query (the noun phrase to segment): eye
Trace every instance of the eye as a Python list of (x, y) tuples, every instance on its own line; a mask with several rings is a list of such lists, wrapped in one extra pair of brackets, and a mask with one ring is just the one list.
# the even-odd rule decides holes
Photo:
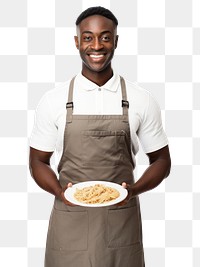
[(106, 35), (107, 36), (102, 36), (102, 40), (107, 42), (110, 41), (110, 37)]
[(87, 42), (92, 40), (92, 37), (90, 36), (85, 36), (84, 35), (83, 40)]

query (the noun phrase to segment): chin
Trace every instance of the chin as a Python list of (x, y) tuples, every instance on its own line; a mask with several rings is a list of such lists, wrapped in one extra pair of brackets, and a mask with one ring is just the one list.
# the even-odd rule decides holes
[(91, 66), (87, 66), (88, 70), (94, 72), (99, 73), (107, 71), (110, 67), (110, 65), (105, 65), (97, 67)]

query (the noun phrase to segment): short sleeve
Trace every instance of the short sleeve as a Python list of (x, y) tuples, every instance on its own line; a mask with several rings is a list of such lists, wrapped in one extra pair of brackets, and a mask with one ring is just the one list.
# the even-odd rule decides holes
[(35, 115), (34, 125), (32, 133), (30, 137), (30, 146), (34, 148), (42, 151), (51, 152), (55, 150), (56, 143), (57, 137), (57, 129), (55, 124), (53, 120), (52, 112), (52, 108), (49, 102), (48, 93), (46, 93), (42, 98), (39, 103), (36, 110)]
[(157, 103), (153, 97), (149, 94), (148, 100), (148, 104), (146, 109), (141, 120), (141, 123), (138, 132), (138, 137), (145, 153), (148, 153), (153, 152), (167, 145), (168, 143), (167, 137), (165, 133), (162, 125), (161, 112), (159, 107)]

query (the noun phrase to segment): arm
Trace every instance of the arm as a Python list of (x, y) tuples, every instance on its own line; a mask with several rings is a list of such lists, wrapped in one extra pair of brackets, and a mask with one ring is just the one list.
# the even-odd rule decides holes
[[(50, 193), (61, 199), (65, 204), (69, 204), (66, 200), (64, 196), (64, 190), (61, 186), (54, 171), (53, 170), (50, 165), (50, 159), (53, 154), (53, 152), (46, 152), (35, 149), (31, 147), (30, 146), (29, 166), (31, 175), (35, 181), (41, 188)], [(72, 184), (68, 184), (69, 187)]]
[[(171, 162), (169, 150), (168, 146), (164, 147), (151, 153), (148, 153), (147, 155), (149, 159), (150, 166), (147, 168), (143, 174), (135, 184), (129, 187), (128, 185), (129, 193), (130, 197), (133, 196), (138, 195), (142, 193), (152, 189), (159, 185), (163, 180), (165, 178), (169, 175), (171, 166)], [(123, 183), (123, 186), (126, 187), (126, 183)]]

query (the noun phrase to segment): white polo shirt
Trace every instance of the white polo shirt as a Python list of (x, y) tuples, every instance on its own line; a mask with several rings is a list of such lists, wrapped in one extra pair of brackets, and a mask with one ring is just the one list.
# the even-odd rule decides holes
[[(131, 135), (133, 159), (134, 158), (139, 148), (138, 140), (139, 140), (145, 153), (149, 153), (157, 150), (167, 145), (168, 143), (167, 138), (162, 126), (160, 109), (157, 103), (147, 90), (140, 87), (135, 83), (125, 80), (126, 84), (127, 98), (129, 102), (129, 119)], [(30, 146), (41, 151), (51, 152), (56, 150), (58, 154), (58, 160), (60, 159), (63, 148), (63, 142), (64, 130), (66, 122), (66, 104), (68, 100), (69, 80), (61, 86), (47, 92), (40, 101), (36, 110), (34, 127), (30, 139)], [(86, 78), (80, 73), (75, 77), (73, 98), (74, 106), (73, 114), (102, 114), (106, 115), (113, 114), (122, 114), (122, 108), (121, 103), (122, 97), (121, 93), (120, 76), (116, 73), (114, 73), (113, 77), (104, 85), (100, 87)]]

